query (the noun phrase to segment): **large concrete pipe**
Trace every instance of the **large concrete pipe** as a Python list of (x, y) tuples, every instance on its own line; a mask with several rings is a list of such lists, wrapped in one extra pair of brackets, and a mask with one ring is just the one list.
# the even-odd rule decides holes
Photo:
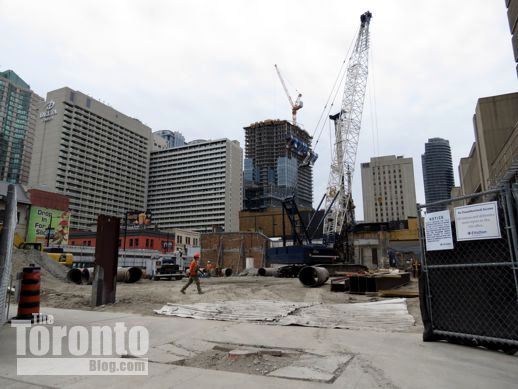
[(82, 270), (78, 268), (71, 268), (67, 273), (67, 280), (76, 284), (81, 284), (82, 282)]
[(94, 276), (94, 268), (92, 267), (90, 268), (83, 268), (82, 271), (82, 282), (88, 284), (92, 284)]
[(224, 268), (221, 270), (221, 274), (226, 277), (227, 277), (231, 276), (233, 272), (231, 268)]
[(268, 276), (277, 277), (279, 273), (279, 269), (277, 268), (259, 268), (258, 271), (258, 275), (261, 276)]
[(141, 278), (143, 273), (141, 269), (137, 267), (131, 267), (127, 268), (118, 268), (117, 271), (117, 282), (133, 283), (139, 281)]
[(300, 270), (298, 277), (300, 281), (304, 286), (311, 287), (318, 287), (324, 284), (329, 278), (329, 273), (327, 269), (321, 267), (307, 266)]

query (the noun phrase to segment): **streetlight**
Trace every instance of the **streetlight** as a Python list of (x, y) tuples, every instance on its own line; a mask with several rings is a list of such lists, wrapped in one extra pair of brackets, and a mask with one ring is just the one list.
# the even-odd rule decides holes
[(124, 253), (126, 249), (127, 232), (128, 220), (129, 213), (130, 214), (134, 214), (139, 212), (137, 211), (126, 211), (125, 214), (124, 234), (123, 249)]

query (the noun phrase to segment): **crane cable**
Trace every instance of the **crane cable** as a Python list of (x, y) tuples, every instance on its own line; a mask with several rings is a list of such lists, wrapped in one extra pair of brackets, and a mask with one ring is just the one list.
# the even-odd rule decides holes
[[(373, 156), (379, 157), (380, 153), (379, 144), (379, 136), (378, 117), (377, 113), (376, 88), (374, 74), (373, 69), (375, 68), (371, 65), (370, 70), (369, 96), (370, 106), (371, 126), (373, 146)], [(373, 52), (374, 47), (371, 44), (371, 49), (369, 52), (371, 59), (371, 63), (375, 62), (374, 61)]]
[[(356, 39), (358, 35), (358, 31), (353, 37), (348, 50), (346, 56), (341, 65), (337, 76), (327, 99), (313, 133), (313, 139), (316, 133), (320, 128), (318, 135), (312, 150), (316, 150), (316, 146), (317, 146), (321, 137), (323, 129), (325, 125), (325, 121), (321, 122), (324, 117), (329, 115), (329, 113), (333, 107), (338, 93), (342, 84), (347, 73), (347, 67), (345, 66), (349, 58), (351, 50)], [(334, 95), (330, 105), (329, 103), (334, 92)]]

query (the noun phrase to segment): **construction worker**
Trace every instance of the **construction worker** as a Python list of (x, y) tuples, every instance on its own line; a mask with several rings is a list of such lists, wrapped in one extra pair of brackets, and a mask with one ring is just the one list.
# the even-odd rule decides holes
[(195, 282), (198, 290), (198, 294), (203, 294), (200, 284), (198, 272), (199, 272), (199, 265), (198, 261), (200, 256), (199, 253), (195, 253), (193, 257), (193, 261), (191, 263), (189, 267), (189, 279), (186, 285), (181, 289), (181, 293), (185, 295), (185, 290), (194, 282)]
[(214, 267), (212, 263), (210, 262), (212, 261), (208, 261), (206, 266), (206, 270), (208, 274), (208, 276), (211, 276), (214, 269)]
[(412, 260), (412, 273), (414, 278), (418, 278), (420, 277), (421, 269), (421, 265), (419, 261), (414, 258)]

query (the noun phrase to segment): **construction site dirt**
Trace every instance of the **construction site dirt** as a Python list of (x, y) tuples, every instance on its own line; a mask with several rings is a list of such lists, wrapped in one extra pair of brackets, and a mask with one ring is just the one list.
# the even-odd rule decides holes
[[(49, 272), (46, 259), (37, 259), (40, 253), (22, 250), (14, 250), (13, 275), (26, 266), (38, 261), (41, 268), (41, 303), (42, 307), (134, 313), (144, 315), (155, 315), (154, 311), (169, 303), (174, 304), (219, 303), (231, 301), (263, 300), (267, 301), (321, 304), (350, 304), (389, 300), (376, 293), (361, 295), (344, 292), (331, 292), (331, 279), (321, 287), (313, 288), (304, 287), (297, 278), (286, 278), (251, 276), (211, 277), (200, 279), (204, 294), (198, 294), (195, 288), (187, 289), (186, 294), (182, 294), (180, 290), (187, 280), (159, 281), (144, 279), (132, 284), (118, 283), (116, 291), (116, 303), (97, 307), (91, 307), (92, 286), (84, 284), (79, 285), (65, 281), (59, 274)], [(411, 332), (422, 332), (422, 326), (418, 298), (408, 298), (406, 302), (409, 314), (415, 319), (415, 325), (410, 328)], [(410, 283), (398, 289), (407, 292), (417, 292), (417, 280), (412, 278)], [(46, 258), (43, 253), (40, 258)]]

